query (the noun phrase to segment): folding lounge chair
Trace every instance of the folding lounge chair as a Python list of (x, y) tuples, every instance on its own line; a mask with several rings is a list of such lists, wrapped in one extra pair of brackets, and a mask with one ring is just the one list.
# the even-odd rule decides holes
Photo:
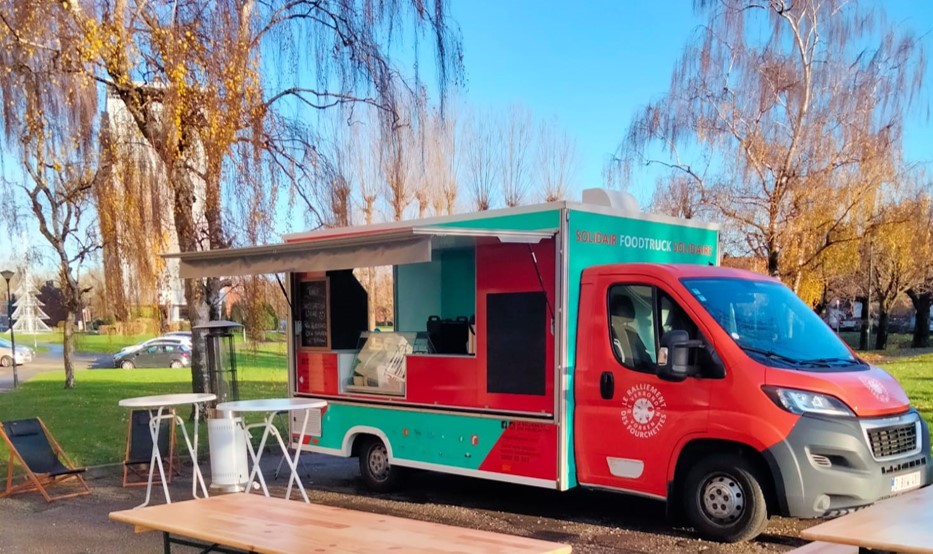
[[(48, 501), (89, 494), (89, 488), (81, 475), (87, 468), (76, 468), (39, 418), (21, 420), (0, 422), (0, 433), (10, 449), (10, 456), (5, 490), (0, 496), (6, 496), (22, 492), (37, 491)], [(50, 497), (46, 489), (52, 485), (64, 482), (75, 478), (84, 490)], [(18, 461), (25, 471), (25, 483), (13, 486), (13, 466)]]
[[(147, 486), (148, 471), (152, 453), (152, 440), (149, 425), (151, 415), (148, 410), (135, 410), (130, 413), (123, 471), (123, 487)], [(167, 482), (171, 483), (173, 475), (178, 473), (175, 463), (177, 457), (174, 449), (175, 443), (175, 421), (164, 421), (160, 427), (159, 440), (159, 451), (166, 468)], [(140, 480), (130, 480), (130, 473), (134, 474)]]

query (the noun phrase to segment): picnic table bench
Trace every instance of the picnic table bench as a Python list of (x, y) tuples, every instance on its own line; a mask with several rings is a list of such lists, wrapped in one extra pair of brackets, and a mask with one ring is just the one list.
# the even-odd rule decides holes
[(927, 487), (880, 501), (872, 506), (826, 522), (802, 531), (801, 536), (807, 540), (820, 541), (857, 547), (862, 553), (881, 552), (892, 552), (914, 554), (933, 553), (933, 487)]
[(244, 493), (224, 495), (110, 513), (110, 519), (134, 525), (136, 531), (162, 531), (164, 552), (170, 553), (172, 544), (207, 547), (216, 552), (250, 552), (276, 554), (292, 554), (309, 552), (368, 553), (391, 551), (403, 552), (477, 554), (563, 554), (571, 552), (571, 546), (546, 541), (378, 514)]

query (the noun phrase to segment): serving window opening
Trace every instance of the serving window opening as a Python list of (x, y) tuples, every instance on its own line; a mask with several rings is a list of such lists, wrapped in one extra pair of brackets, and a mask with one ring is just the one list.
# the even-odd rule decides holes
[(293, 307), (295, 356), (294, 392), (298, 394), (355, 398), (445, 407), (508, 411), (548, 415), (554, 410), (554, 357), (555, 243), (553, 236), (535, 237), (536, 242), (519, 242), (484, 236), (433, 236), (429, 260), (370, 268), (295, 274), (292, 285), (299, 302)]

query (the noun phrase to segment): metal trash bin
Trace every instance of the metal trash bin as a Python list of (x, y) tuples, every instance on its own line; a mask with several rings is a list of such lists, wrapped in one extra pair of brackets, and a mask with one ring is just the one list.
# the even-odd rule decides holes
[(247, 461), (247, 453), (246, 438), (242, 423), (242, 417), (232, 418), (230, 412), (217, 412), (216, 415), (225, 416), (207, 419), (209, 439), (211, 470), (210, 490), (224, 493), (245, 491), (249, 476), (249, 471)]

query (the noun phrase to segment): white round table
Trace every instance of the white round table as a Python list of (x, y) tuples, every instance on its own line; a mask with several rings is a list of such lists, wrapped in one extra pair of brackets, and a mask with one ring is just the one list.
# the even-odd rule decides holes
[[(251, 441), (247, 440), (248, 448), (253, 462), (253, 466), (248, 483), (245, 490), (248, 494), (257, 476), (266, 497), (270, 495), (260, 468), (260, 461), (269, 434), (275, 435), (291, 473), (285, 498), (290, 499), (293, 481), (296, 484), (305, 502), (310, 503), (309, 499), (297, 472), (297, 464), (306, 432), (306, 428), (311, 410), (324, 408), (328, 404), (324, 400), (309, 398), (272, 398), (224, 402), (219, 404), (215, 407), (220, 411), (241, 413), (248, 412), (263, 412), (267, 414), (263, 423), (244, 426), (244, 431), (260, 426), (264, 427), (263, 434), (257, 449), (253, 449)], [(278, 413), (294, 411), (304, 410), (304, 418), (298, 440), (298, 446), (293, 457), (289, 455), (287, 446), (273, 423), (274, 418)]]
[[(206, 486), (197, 461), (198, 429), (198, 424), (200, 417), (200, 404), (215, 400), (217, 395), (209, 393), (178, 393), (172, 394), (138, 397), (120, 400), (118, 404), (123, 407), (149, 410), (150, 414), (149, 426), (153, 443), (145, 501), (135, 508), (140, 508), (149, 504), (150, 499), (155, 467), (158, 467), (167, 504), (171, 502), (167, 481), (158, 442), (162, 419), (175, 419), (176, 425), (180, 425), (193, 465), (192, 493), (194, 498), (198, 498), (197, 487), (199, 483), (204, 497), (208, 496)], [(194, 423), (193, 442), (189, 439), (183, 419), (177, 415), (172, 407), (187, 404), (194, 405)], [(169, 413), (164, 412), (169, 407)]]

